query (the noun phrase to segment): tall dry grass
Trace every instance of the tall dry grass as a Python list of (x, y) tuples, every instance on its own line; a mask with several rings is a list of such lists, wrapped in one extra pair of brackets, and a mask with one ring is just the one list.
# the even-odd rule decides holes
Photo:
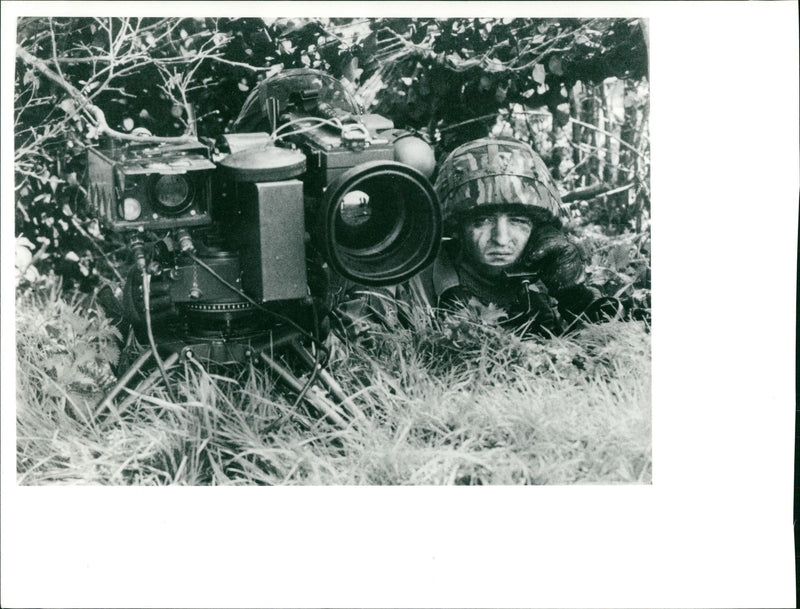
[(172, 373), (180, 403), (171, 403), (161, 383), (123, 409), (97, 412), (97, 403), (113, 381), (108, 362), (115, 357), (114, 333), (101, 313), (64, 298), (54, 286), (17, 294), (17, 467), (19, 484), (190, 485), (306, 484), (311, 485), (572, 484), (650, 483), (651, 477), (650, 334), (643, 323), (615, 321), (585, 328), (567, 337), (524, 340), (478, 318), (455, 318), (436, 324), (418, 315), (413, 328), (379, 329), (346, 343), (332, 337), (329, 367), (360, 414), (344, 429), (293, 405), (294, 396), (283, 392), (272, 373), (259, 366), (205, 368), (193, 361), (182, 362)]

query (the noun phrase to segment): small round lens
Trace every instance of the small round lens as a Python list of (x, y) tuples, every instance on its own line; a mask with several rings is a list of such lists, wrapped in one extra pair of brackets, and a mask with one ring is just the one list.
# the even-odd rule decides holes
[(141, 204), (137, 199), (130, 197), (124, 199), (122, 209), (122, 215), (124, 220), (129, 221), (134, 221), (140, 217), (142, 210)]
[(164, 175), (159, 177), (155, 184), (154, 192), (157, 203), (167, 212), (171, 212), (181, 211), (181, 209), (188, 201), (190, 194), (190, 189), (189, 184), (183, 176), (179, 175)]

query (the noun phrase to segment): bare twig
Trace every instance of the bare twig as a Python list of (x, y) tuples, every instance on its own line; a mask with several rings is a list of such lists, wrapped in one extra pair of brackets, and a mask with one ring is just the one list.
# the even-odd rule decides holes
[(149, 136), (144, 136), (128, 134), (117, 131), (109, 127), (106, 121), (105, 116), (100, 108), (92, 105), (89, 109), (93, 112), (95, 117), (98, 122), (98, 130), (103, 133), (114, 139), (125, 141), (160, 143), (183, 143), (194, 142), (195, 138), (191, 135), (171, 137)]
[(75, 216), (72, 216), (71, 223), (81, 235), (85, 237), (94, 248), (100, 253), (107, 265), (121, 282), (124, 283), (124, 279), (114, 263), (109, 258), (105, 251), (100, 246), (92, 235), (81, 226), (79, 224)]
[[(57, 45), (54, 28), (53, 27), (53, 20), (51, 17), (49, 20), (49, 30), (51, 39), (53, 59), (55, 61), (57, 57), (56, 55)], [(62, 79), (64, 79), (63, 73), (57, 61), (56, 60), (55, 64), (57, 70)]]
[(622, 146), (630, 150), (642, 158), (646, 160), (646, 156), (639, 150), (627, 143), (619, 136), (589, 123), (587, 123), (571, 117), (570, 120), (574, 123), (590, 129), (603, 134), (616, 140), (619, 141)]
[(86, 105), (90, 105), (89, 101), (80, 91), (61, 76), (49, 68), (44, 61), (33, 55), (18, 44), (15, 55), (20, 58), (27, 64), (35, 68), (46, 77), (66, 90), (69, 95), (82, 103)]
[[(603, 150), (593, 145), (586, 142), (582, 142), (578, 143), (570, 142), (571, 147), (587, 154), (585, 158), (567, 172), (564, 177), (565, 178), (569, 175), (579, 166), (585, 163), (589, 158), (593, 158), (600, 160), (599, 152), (603, 152)], [(633, 169), (621, 165), (616, 169), (629, 173), (635, 173)]]
[(484, 115), (447, 126), (441, 129), (440, 132), (448, 131), (472, 123), (482, 121), (488, 118), (495, 118), (498, 116), (507, 116), (523, 114), (526, 115), (534, 114), (545, 115), (550, 115), (549, 111), (525, 110), (519, 110), (515, 111), (500, 111)]
[(216, 54), (208, 54), (205, 58), (227, 65), (243, 68), (257, 73), (267, 71), (272, 68), (270, 66), (266, 66), (260, 67), (241, 62), (230, 60)]
[(86, 110), (97, 123), (98, 132), (105, 134), (114, 139), (129, 141), (160, 143), (182, 143), (194, 141), (194, 137), (188, 136), (168, 137), (146, 136), (139, 136), (122, 133), (115, 130), (108, 126), (104, 114), (101, 109), (93, 104), (89, 98), (61, 76), (52, 70), (41, 60), (18, 45), (16, 55), (29, 65), (36, 68), (44, 76), (61, 87), (80, 104), (79, 110)]
[[(511, 60), (502, 61), (494, 57), (495, 53), (508, 45), (508, 41), (501, 41), (482, 54), (465, 60), (459, 65), (449, 62), (446, 69), (456, 72), (463, 72), (476, 68), (486, 68), (491, 64), (495, 72), (517, 72), (525, 70), (542, 60), (545, 55), (549, 53), (563, 52), (570, 49), (570, 45), (562, 49), (552, 48), (556, 43), (568, 37), (574, 37), (597, 22), (597, 17), (575, 28), (561, 33), (549, 40), (531, 48), (526, 47)], [(414, 53), (420, 56), (431, 58), (436, 58), (436, 53), (422, 44), (415, 44), (400, 34), (388, 27), (383, 27), (378, 31), (392, 37), (397, 42), (401, 43), (406, 53)], [(537, 54), (532, 58), (519, 65), (521, 59), (532, 54)]]

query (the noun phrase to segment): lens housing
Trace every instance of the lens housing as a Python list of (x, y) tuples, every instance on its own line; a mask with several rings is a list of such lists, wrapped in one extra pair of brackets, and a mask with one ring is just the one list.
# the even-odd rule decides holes
[[(427, 178), (417, 170), (401, 163), (390, 161), (371, 161), (351, 168), (331, 182), (324, 195), (321, 232), (326, 258), (334, 270), (346, 278), (361, 284), (374, 286), (389, 285), (404, 281), (432, 262), (437, 253), (441, 238), (441, 215), (436, 194)], [(354, 198), (360, 203), (353, 205)]]

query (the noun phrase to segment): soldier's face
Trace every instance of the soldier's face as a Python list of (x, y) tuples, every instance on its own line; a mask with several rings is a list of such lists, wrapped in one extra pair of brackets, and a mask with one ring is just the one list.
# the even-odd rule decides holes
[(526, 245), (533, 227), (533, 221), (526, 215), (502, 212), (487, 213), (469, 221), (463, 226), (462, 237), (466, 255), (479, 269), (490, 274), (498, 273), (514, 264), (518, 259)]

